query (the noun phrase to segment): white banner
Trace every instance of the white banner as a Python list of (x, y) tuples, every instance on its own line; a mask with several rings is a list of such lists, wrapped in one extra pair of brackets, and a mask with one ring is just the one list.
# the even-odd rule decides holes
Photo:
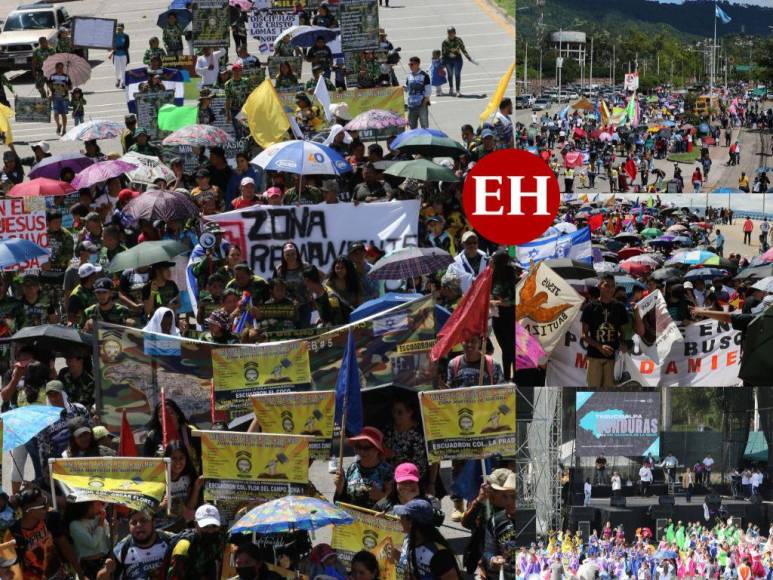
[(548, 357), (559, 342), (564, 332), (569, 329), (579, 313), (583, 298), (563, 279), (541, 261), (535, 265), (527, 276), (516, 285), (516, 319), (530, 334), (538, 339)]
[(274, 41), (280, 33), (298, 23), (297, 17), (292, 11), (275, 9), (258, 9), (254, 7), (249, 13), (249, 33), (252, 38), (258, 40), (259, 46), (259, 52), (273, 54), (274, 50)]
[(639, 86), (639, 77), (638, 72), (631, 73), (625, 74), (624, 85), (625, 90), (630, 91), (634, 91), (638, 90)]
[(682, 337), (676, 324), (668, 312), (666, 303), (660, 290), (650, 294), (635, 305), (635, 309), (644, 325), (645, 331), (645, 339), (639, 342), (641, 349), (646, 356), (656, 361), (664, 360), (672, 350), (675, 343), (682, 341)]
[(241, 248), (243, 258), (254, 270), (256, 274), (268, 278), (272, 276), (274, 266), (280, 263), (283, 245), (292, 240), (299, 248), (303, 261), (317, 267), (324, 273), (328, 272), (337, 257), (348, 254), (348, 246), (355, 241), (372, 244), (388, 253), (406, 247), (418, 245), (418, 219), (420, 203), (417, 199), (392, 202), (360, 204), (356, 206), (348, 203), (295, 206), (255, 206), (207, 217), (213, 221), (217, 221), (225, 231), (224, 238)]
[[(655, 387), (659, 386), (728, 387), (741, 385), (738, 374), (740, 368), (742, 336), (740, 332), (731, 329), (729, 325), (715, 321), (705, 321), (692, 324), (680, 330), (684, 341), (674, 343), (671, 352), (659, 363), (642, 354), (639, 336), (634, 336), (634, 352), (626, 358), (626, 369), (631, 375), (631, 379), (645, 386)], [(578, 318), (554, 349), (547, 365), (546, 386), (586, 387), (587, 348), (581, 341), (581, 324)]]
[[(9, 198), (0, 200), (0, 239), (4, 240), (16, 238), (28, 240), (48, 250), (49, 244), (47, 226), (45, 200), (41, 197), (27, 197), (25, 198)], [(36, 259), (10, 267), (9, 269), (37, 273), (41, 264), (48, 261), (47, 255)]]

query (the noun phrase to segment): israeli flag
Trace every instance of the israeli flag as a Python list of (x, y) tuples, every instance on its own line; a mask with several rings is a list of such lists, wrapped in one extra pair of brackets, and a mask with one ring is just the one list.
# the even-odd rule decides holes
[(720, 8), (718, 4), (715, 4), (715, 17), (720, 19), (723, 24), (727, 24), (731, 22), (732, 18)]
[(564, 258), (585, 262), (591, 265), (592, 261), (591, 235), (588, 226), (577, 231), (562, 235), (554, 235), (543, 237), (528, 243), (516, 246), (516, 259), (522, 268), (528, 269), (532, 262), (536, 263), (542, 260)]

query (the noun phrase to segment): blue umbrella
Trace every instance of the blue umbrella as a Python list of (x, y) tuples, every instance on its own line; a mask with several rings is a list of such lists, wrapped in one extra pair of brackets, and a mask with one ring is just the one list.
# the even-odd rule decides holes
[(621, 275), (614, 275), (615, 284), (621, 286), (625, 288), (627, 294), (631, 294), (636, 287), (644, 289), (645, 285), (641, 282), (629, 276)]
[(677, 124), (674, 121), (668, 120), (663, 122), (660, 124), (667, 127), (673, 127)]
[(448, 137), (448, 135), (437, 129), (425, 129), (412, 129), (399, 134), (391, 143), (389, 148), (393, 150), (398, 147), (404, 140), (419, 136), (425, 136)]
[(251, 163), (259, 166), (266, 171), (274, 171), (292, 173), (302, 175), (339, 175), (352, 171), (352, 167), (341, 155), (331, 148), (320, 143), (301, 140), (295, 140), (276, 143), (268, 147), (252, 160)]
[(1, 414), (3, 442), (3, 451), (8, 451), (25, 444), (44, 429), (60, 419), (62, 408), (37, 404), (33, 404), (14, 409)]
[(0, 267), (7, 267), (29, 261), (36, 258), (49, 255), (49, 251), (29, 240), (14, 238), (0, 241)]
[(291, 45), (298, 47), (308, 48), (314, 45), (318, 37), (322, 37), (325, 43), (333, 41), (340, 33), (340, 29), (336, 28), (333, 29), (320, 26), (299, 25), (295, 25), (281, 32), (276, 38), (273, 44), (278, 45), (283, 38), (289, 36)]
[(701, 279), (705, 280), (712, 279), (719, 277), (723, 277), (727, 275), (727, 271), (719, 268), (698, 268), (688, 272), (685, 276), (685, 280), (694, 280)]
[(729, 187), (721, 187), (712, 191), (711, 193), (745, 193), (740, 190), (735, 188)]
[(172, 0), (169, 6), (169, 9), (185, 9), (187, 4), (188, 4), (192, 1), (190, 0)]
[(655, 556), (656, 559), (674, 559), (678, 557), (677, 552), (672, 550), (661, 550), (656, 553)]
[(703, 134), (707, 134), (710, 132), (710, 128), (708, 124), (704, 123), (701, 123), (698, 128), (701, 133)]
[(182, 30), (188, 26), (192, 19), (192, 15), (191, 11), (187, 10), (183, 8), (172, 8), (160, 14), (157, 19), (157, 26), (163, 28), (167, 23), (169, 16), (172, 14), (176, 15), (177, 19), (177, 23), (181, 30)]
[[(417, 293), (408, 293), (388, 292), (378, 298), (367, 301), (356, 308), (350, 315), (350, 322), (354, 322), (384, 311), (399, 305), (424, 297), (424, 295)], [(435, 305), (435, 323), (436, 331), (441, 330), (451, 313), (445, 308), (439, 305)]]
[(290, 495), (270, 501), (256, 507), (240, 518), (230, 530), (230, 534), (241, 533), (260, 533), (265, 534), (301, 530), (315, 530), (330, 525), (344, 525), (353, 523), (353, 518), (344, 510), (324, 500), (310, 497)]

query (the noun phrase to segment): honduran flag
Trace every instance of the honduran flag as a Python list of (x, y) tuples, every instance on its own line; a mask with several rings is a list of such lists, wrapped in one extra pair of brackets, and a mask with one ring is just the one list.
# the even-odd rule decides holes
[[(128, 110), (132, 113), (136, 113), (136, 108), (135, 95), (139, 90), (140, 83), (149, 82), (149, 72), (147, 68), (128, 69), (125, 73), (125, 82), (124, 80)], [(181, 107), (184, 103), (184, 87), (185, 77), (182, 70), (170, 68), (163, 68), (159, 74), (164, 85), (167, 90), (173, 90), (175, 93), (175, 99), (174, 104)]]

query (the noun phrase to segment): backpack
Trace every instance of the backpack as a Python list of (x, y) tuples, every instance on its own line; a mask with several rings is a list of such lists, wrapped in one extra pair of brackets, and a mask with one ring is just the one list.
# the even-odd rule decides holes
[[(489, 377), (489, 384), (494, 384), (494, 364), (493, 357), (489, 355), (484, 355), (486, 371)], [(450, 361), (450, 367), (452, 370), (453, 376), (456, 376), (461, 367), (463, 358), (464, 355), (459, 355)]]

